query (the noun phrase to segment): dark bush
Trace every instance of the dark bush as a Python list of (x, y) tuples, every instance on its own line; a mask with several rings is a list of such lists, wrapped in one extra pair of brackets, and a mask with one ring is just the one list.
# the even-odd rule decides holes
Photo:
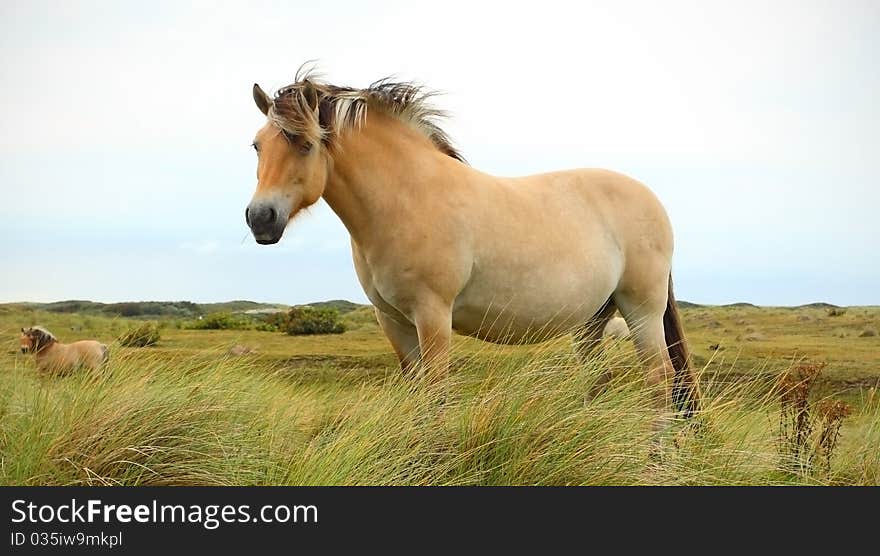
[(269, 313), (262, 316), (262, 323), (266, 330), (272, 331), (285, 330), (288, 319), (288, 313), (283, 311), (279, 311), (277, 312)]
[(236, 330), (249, 329), (253, 327), (253, 321), (246, 317), (226, 312), (219, 312), (207, 315), (198, 320), (192, 321), (188, 324), (187, 328), (196, 329), (223, 330), (238, 329)]
[(337, 334), (345, 332), (345, 327), (340, 320), (339, 312), (334, 309), (306, 306), (292, 307), (285, 316), (284, 322), (279, 328), (288, 334), (293, 335), (326, 334)]
[(66, 301), (55, 302), (44, 305), (44, 309), (47, 311), (57, 313), (81, 313), (100, 305), (89, 301), (73, 300)]
[(152, 316), (166, 316), (189, 317), (200, 315), (201, 311), (197, 305), (191, 302), (185, 301), (179, 302), (125, 302), (109, 304), (102, 307), (102, 311), (106, 314), (117, 315), (125, 317)]

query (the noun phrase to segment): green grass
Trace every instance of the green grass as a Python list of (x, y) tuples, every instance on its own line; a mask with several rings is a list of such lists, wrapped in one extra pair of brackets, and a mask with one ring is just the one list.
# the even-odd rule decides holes
[[(0, 307), (0, 335), (7, 347), (0, 351), (0, 484), (50, 485), (101, 484), (147, 485), (338, 484), (450, 485), (571, 484), (878, 484), (880, 480), (880, 399), (870, 387), (877, 382), (878, 338), (857, 336), (864, 328), (877, 325), (877, 308), (850, 308), (844, 316), (828, 317), (823, 309), (687, 308), (683, 315), (696, 359), (702, 362), (706, 410), (700, 435), (678, 422), (663, 438), (659, 452), (650, 431), (649, 396), (628, 342), (613, 346), (586, 366), (575, 361), (565, 339), (530, 347), (501, 347), (457, 337), (452, 374), (443, 383), (430, 385), (400, 376), (388, 345), (367, 311), (360, 309), (346, 316), (349, 331), (340, 335), (298, 337), (247, 330), (181, 330), (166, 320), (158, 347), (130, 349), (111, 343), (111, 362), (104, 370), (54, 378), (37, 375), (31, 358), (16, 353), (19, 327), (43, 324), (66, 342), (92, 337), (109, 343), (138, 321)], [(846, 420), (829, 471), (792, 468), (779, 451), (779, 404), (768, 379), (800, 358), (829, 361), (825, 379), (813, 396), (844, 396), (856, 409)], [(607, 367), (615, 369), (615, 380), (598, 397), (587, 399), (594, 376)], [(235, 344), (253, 347), (256, 353), (235, 357), (228, 353)], [(743, 341), (746, 327), (759, 331), (762, 339)], [(726, 349), (709, 350), (717, 342)]]

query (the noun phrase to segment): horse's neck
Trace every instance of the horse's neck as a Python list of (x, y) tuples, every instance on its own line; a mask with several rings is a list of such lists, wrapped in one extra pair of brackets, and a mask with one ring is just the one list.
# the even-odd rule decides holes
[(442, 166), (449, 165), (452, 159), (439, 152), (422, 133), (389, 116), (380, 114), (375, 116), (370, 115), (362, 128), (344, 133), (334, 151), (333, 163), (323, 197), (342, 221), (356, 242), (362, 246), (372, 239), (382, 237), (391, 222), (399, 221), (399, 216), (413, 206), (429, 204), (431, 195), (438, 194), (440, 189), (433, 183), (438, 175), (448, 175), (450, 170)]
[(50, 344), (36, 351), (35, 355), (37, 359), (40, 359), (50, 357), (62, 351), (66, 344), (62, 344), (56, 340), (51, 342)]

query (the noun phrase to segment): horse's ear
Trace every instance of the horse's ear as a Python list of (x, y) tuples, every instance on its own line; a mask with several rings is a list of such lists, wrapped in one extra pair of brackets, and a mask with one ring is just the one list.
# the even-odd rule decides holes
[(22, 334), (23, 333), (25, 333), (25, 329), (23, 326), (21, 329)]
[(255, 102), (257, 106), (264, 115), (268, 115), (268, 111), (271, 104), (271, 100), (267, 94), (263, 91), (259, 85), (255, 83), (253, 86), (253, 95)]
[(308, 106), (312, 111), (316, 111), (318, 107), (318, 93), (317, 89), (311, 81), (305, 80), (302, 86), (302, 93), (305, 99)]

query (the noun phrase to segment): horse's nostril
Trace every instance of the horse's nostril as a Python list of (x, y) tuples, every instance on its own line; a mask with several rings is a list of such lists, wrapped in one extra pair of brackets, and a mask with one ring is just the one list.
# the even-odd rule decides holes
[(278, 214), (275, 208), (265, 205), (254, 205), (252, 212), (249, 205), (245, 210), (245, 219), (248, 226), (252, 229), (261, 230), (275, 225)]

